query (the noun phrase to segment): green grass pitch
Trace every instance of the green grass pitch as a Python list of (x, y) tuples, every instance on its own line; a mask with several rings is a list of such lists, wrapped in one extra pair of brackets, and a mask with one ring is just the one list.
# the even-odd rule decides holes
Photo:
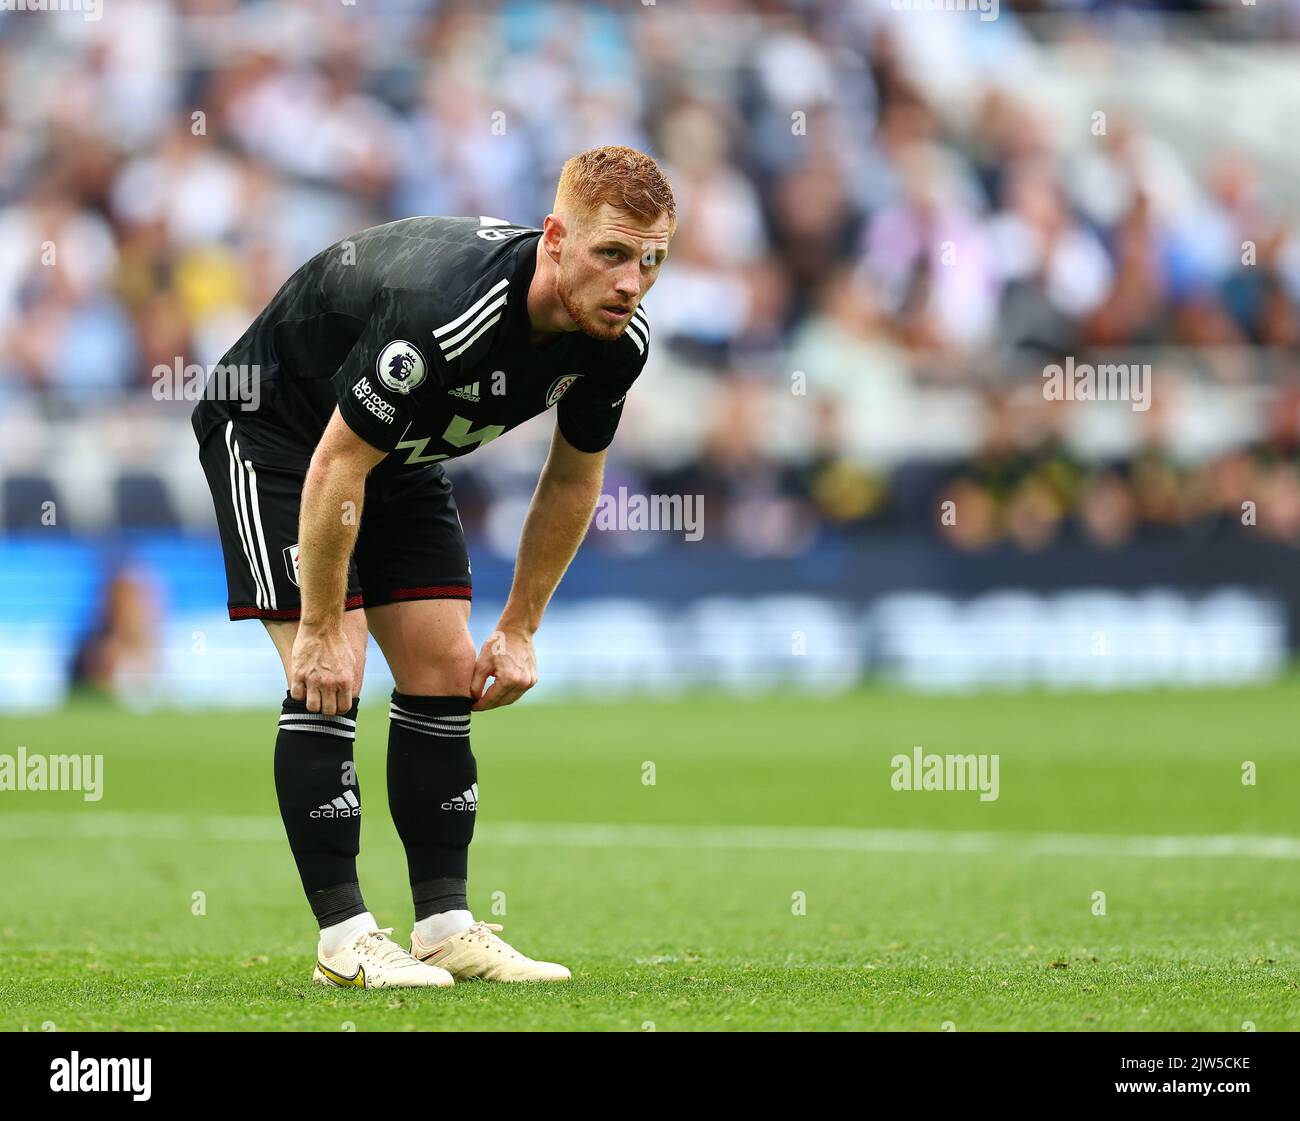
[[(104, 799), (90, 804), (72, 792), (0, 792), (0, 842), (4, 851), (2, 1029), (367, 1030), (569, 1029), (1244, 1030), (1300, 1029), (1300, 682), (1291, 678), (1274, 687), (1236, 690), (919, 697), (874, 687), (845, 697), (688, 698), (670, 702), (529, 703), (474, 718), (482, 800), (471, 858), (470, 904), (526, 953), (569, 964), (576, 979), (559, 987), (467, 984), (432, 993), (332, 991), (309, 984), (316, 936), (278, 820), (270, 765), (276, 713), (135, 714), (83, 704), (53, 716), (4, 719), (0, 752), (103, 754)], [(362, 709), (357, 754), (363, 805), (362, 883), (370, 909), (404, 941), (411, 919), (403, 856), (385, 806), (385, 710), (373, 704)], [(1000, 797), (983, 803), (974, 792), (892, 790), (890, 758), (918, 745), (928, 752), (998, 754)], [(1244, 762), (1255, 764), (1256, 784), (1242, 784)]]

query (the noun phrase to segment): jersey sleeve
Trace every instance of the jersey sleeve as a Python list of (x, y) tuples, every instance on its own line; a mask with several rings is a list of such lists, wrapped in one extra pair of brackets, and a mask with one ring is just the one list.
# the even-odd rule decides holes
[(640, 353), (634, 356), (632, 362), (604, 377), (581, 377), (561, 399), (557, 407), (557, 423), (564, 438), (577, 450), (590, 453), (602, 452), (611, 444), (618, 426), (627, 394), (645, 366), (646, 352), (642, 347)]
[(394, 449), (425, 396), (439, 391), (448, 375), (447, 365), (428, 328), (428, 296), (405, 289), (383, 288), (377, 293), (370, 318), (334, 378), (340, 414), (351, 429), (371, 446), (388, 453)]

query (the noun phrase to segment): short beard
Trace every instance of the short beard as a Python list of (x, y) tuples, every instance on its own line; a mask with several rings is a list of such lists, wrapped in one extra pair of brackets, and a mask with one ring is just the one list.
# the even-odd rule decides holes
[(566, 312), (582, 332), (600, 341), (610, 342), (618, 339), (626, 325), (627, 320), (615, 327), (601, 323), (586, 315), (574, 300), (566, 284), (562, 271), (556, 278), (557, 294)]

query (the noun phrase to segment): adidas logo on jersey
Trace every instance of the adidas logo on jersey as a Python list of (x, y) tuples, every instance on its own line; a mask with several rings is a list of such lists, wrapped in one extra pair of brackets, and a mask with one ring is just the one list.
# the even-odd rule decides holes
[(329, 819), (353, 817), (359, 817), (361, 812), (358, 800), (352, 790), (345, 790), (342, 795), (310, 812), (311, 819)]
[(478, 798), (478, 789), (476, 781), (472, 786), (460, 795), (455, 796), (441, 805), (441, 809), (457, 812), (476, 810)]
[(477, 404), (480, 400), (480, 383), (477, 381), (471, 385), (462, 387), (448, 391), (447, 395), (467, 400)]

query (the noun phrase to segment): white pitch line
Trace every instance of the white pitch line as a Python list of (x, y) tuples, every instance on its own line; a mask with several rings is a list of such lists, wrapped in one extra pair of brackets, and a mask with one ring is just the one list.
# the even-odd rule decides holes
[[(576, 824), (508, 822), (483, 822), (476, 831), (475, 844), (490, 845), (596, 848), (612, 847), (737, 850), (777, 850), (954, 855), (979, 854), (1169, 858), (1245, 857), (1264, 859), (1300, 860), (1300, 837), (1252, 835), (1128, 835), (992, 832), (766, 826), (707, 826), (604, 823)], [(0, 838), (8, 840), (110, 839), (284, 843), (283, 827), (277, 818), (85, 810), (69, 813), (5, 811), (0, 812)]]

